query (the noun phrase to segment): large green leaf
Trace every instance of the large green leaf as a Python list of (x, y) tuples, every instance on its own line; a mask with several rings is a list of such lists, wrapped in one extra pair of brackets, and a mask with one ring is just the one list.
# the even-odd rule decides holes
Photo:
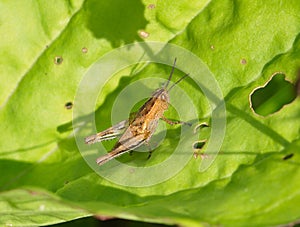
[[(300, 217), (300, 167), (300, 111), (299, 98), (268, 117), (262, 117), (254, 113), (250, 107), (249, 97), (254, 90), (265, 85), (274, 73), (281, 72), (286, 76), (286, 80), (294, 82), (300, 65), (300, 4), (298, 0), (288, 1), (200, 1), (155, 1), (123, 0), (101, 1), (96, 0), (50, 1), (0, 1), (1, 88), (0, 131), (1, 209), (0, 224), (8, 226), (36, 226), (60, 222), (94, 214), (98, 215), (169, 224), (174, 223), (189, 226), (219, 225), (230, 226), (268, 226), (296, 222)], [(77, 147), (72, 128), (72, 110), (65, 107), (66, 103), (73, 102), (81, 79), (97, 59), (115, 48), (137, 41), (143, 40), (177, 44), (192, 52), (204, 61), (216, 79), (225, 97), (227, 115), (226, 135), (220, 152), (213, 164), (204, 173), (197, 170), (202, 159), (191, 159), (181, 172), (167, 181), (152, 186), (139, 188), (118, 185), (101, 177), (86, 164)], [(156, 76), (166, 78), (171, 68), (157, 64), (151, 64), (139, 70), (133, 66), (120, 72), (108, 82), (98, 99), (96, 107), (96, 124), (100, 131), (109, 126), (113, 101), (120, 91), (135, 79)], [(133, 153), (133, 157), (125, 156), (120, 161), (132, 160), (137, 165), (151, 165), (165, 159), (176, 145), (179, 128), (168, 127), (167, 139), (149, 161), (145, 161), (146, 155)], [(192, 98), (201, 117), (200, 121), (210, 121), (209, 107), (201, 91), (189, 79), (179, 84)], [(168, 111), (168, 117), (176, 118), (176, 111)], [(183, 73), (176, 71), (174, 82)], [(59, 64), (54, 60), (57, 56), (63, 59)], [(205, 131), (201, 136), (205, 138), (210, 133)], [(184, 108), (190, 108), (187, 103), (182, 103)], [(171, 93), (171, 99), (176, 97), (176, 93)], [(114, 142), (103, 144), (110, 147)], [(144, 179), (156, 176), (146, 175)]]

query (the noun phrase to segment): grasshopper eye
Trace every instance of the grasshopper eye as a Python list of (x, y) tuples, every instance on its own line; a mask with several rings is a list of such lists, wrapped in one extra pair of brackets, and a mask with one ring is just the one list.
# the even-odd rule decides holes
[(161, 100), (167, 101), (167, 96), (164, 94), (161, 95)]

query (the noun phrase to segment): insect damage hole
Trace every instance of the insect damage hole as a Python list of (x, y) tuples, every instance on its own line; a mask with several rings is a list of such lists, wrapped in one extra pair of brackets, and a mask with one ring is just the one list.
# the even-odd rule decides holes
[(285, 79), (285, 74), (281, 73), (275, 73), (267, 83), (267, 84), (254, 90), (250, 95), (250, 106), (253, 111), (257, 114), (263, 116), (267, 116), (276, 112), (283, 108), (286, 105), (292, 102), (296, 97), (295, 86), (290, 82)]
[(207, 141), (208, 140), (199, 140), (201, 141), (197, 141), (193, 143), (193, 147), (194, 153), (193, 155), (195, 159), (200, 155), (202, 159), (205, 157), (205, 154), (202, 152), (203, 148), (205, 145)]
[(72, 109), (73, 105), (73, 103), (72, 102), (69, 102), (65, 103), (65, 108), (68, 109)]
[(56, 56), (54, 59), (54, 63), (57, 65), (59, 65), (63, 62), (63, 58), (60, 56)]
[(198, 141), (194, 142), (193, 147), (193, 149), (197, 150), (201, 150), (204, 146), (206, 144), (206, 140), (201, 140), (203, 141)]
[(197, 125), (194, 127), (194, 132), (193, 130), (194, 134), (198, 132), (196, 131), (199, 131), (204, 128), (209, 127), (209, 124), (205, 122), (201, 123)]

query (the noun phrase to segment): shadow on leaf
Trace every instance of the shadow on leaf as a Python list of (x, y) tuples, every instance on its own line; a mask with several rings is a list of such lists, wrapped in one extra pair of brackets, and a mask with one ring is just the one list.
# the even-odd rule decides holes
[(104, 38), (111, 42), (112, 47), (118, 47), (122, 44), (126, 44), (134, 42), (136, 40), (142, 40), (138, 35), (138, 31), (146, 28), (147, 22), (144, 16), (145, 7), (140, 0), (136, 0), (126, 1), (121, 0), (103, 1), (91, 0), (86, 2), (85, 7), (87, 11), (87, 19), (86, 23), (89, 30), (91, 30), (94, 36), (99, 39)]

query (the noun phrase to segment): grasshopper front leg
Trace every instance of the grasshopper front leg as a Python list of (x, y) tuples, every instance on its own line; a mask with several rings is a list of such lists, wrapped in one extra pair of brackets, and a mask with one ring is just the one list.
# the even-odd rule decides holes
[(167, 123), (171, 125), (179, 124), (183, 124), (191, 126), (192, 124), (187, 122), (181, 121), (173, 121), (169, 119), (168, 119), (164, 116), (162, 116), (161, 119)]
[(124, 120), (109, 128), (96, 134), (89, 136), (85, 138), (85, 143), (88, 144), (94, 144), (94, 143), (113, 139), (122, 134), (123, 130), (128, 126), (128, 120)]

